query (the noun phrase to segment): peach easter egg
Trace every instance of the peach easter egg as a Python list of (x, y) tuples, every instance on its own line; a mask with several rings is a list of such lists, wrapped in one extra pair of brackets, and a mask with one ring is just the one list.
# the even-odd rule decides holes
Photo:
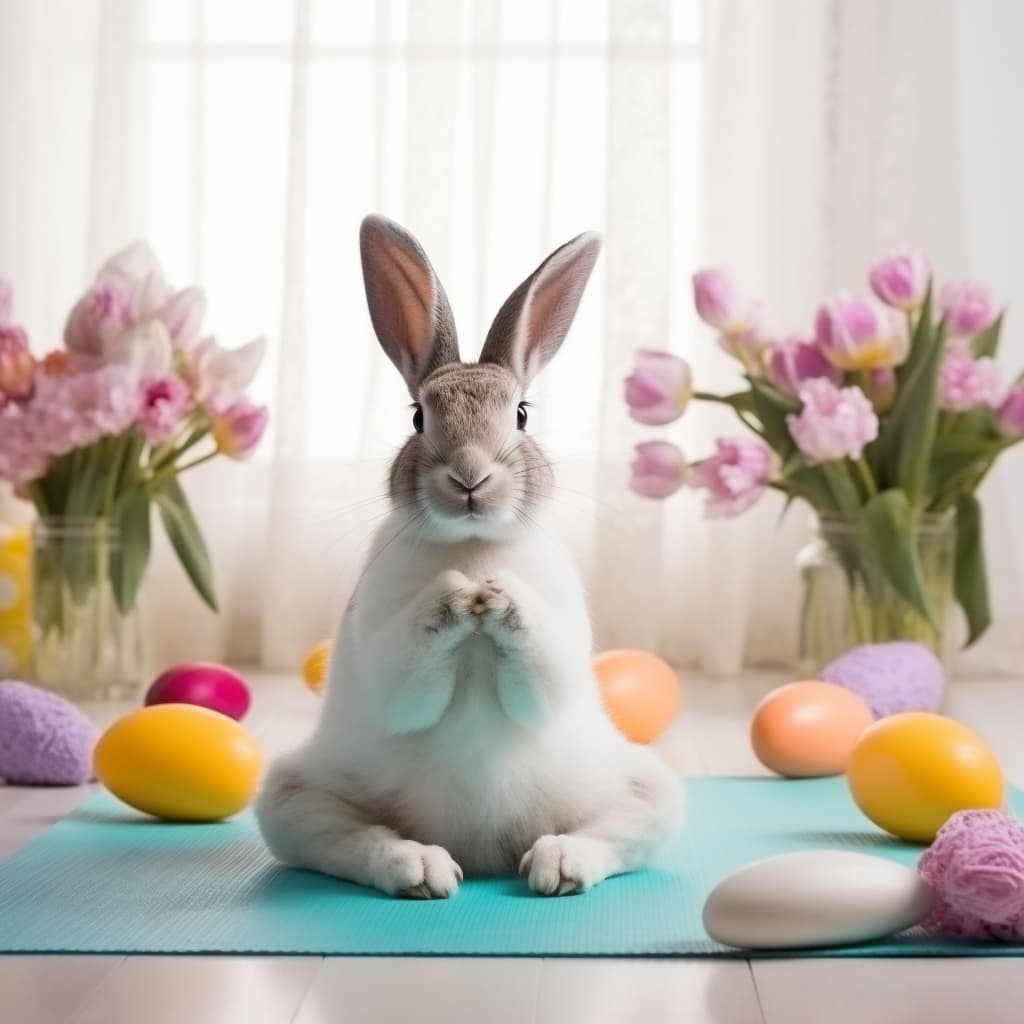
[(651, 743), (671, 722), (681, 706), (681, 686), (675, 669), (661, 658), (647, 651), (631, 649), (617, 649), (598, 654), (592, 662), (600, 688), (604, 707), (615, 726), (634, 743)]
[(843, 773), (857, 741), (874, 720), (871, 710), (859, 696), (837, 685), (818, 681), (798, 681), (776, 688), (764, 698), (755, 711), (751, 721), (750, 736), (754, 753), (762, 764), (781, 775), (793, 777), (829, 776)]

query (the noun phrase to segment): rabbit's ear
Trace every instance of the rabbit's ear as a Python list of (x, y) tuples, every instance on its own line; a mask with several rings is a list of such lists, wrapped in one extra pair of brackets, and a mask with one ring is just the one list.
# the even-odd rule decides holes
[(588, 232), (578, 236), (555, 251), (511, 294), (499, 311), (489, 331), (479, 361), (500, 364), (512, 371), (525, 385), (556, 353), (567, 333), (600, 250), (601, 236), (594, 232)]
[(420, 383), (431, 371), (444, 364), (460, 361), (455, 325), (446, 295), (424, 251), (415, 238), (399, 225), (379, 215), (368, 215), (362, 222), (360, 233), (361, 260), (368, 307), (375, 332), (384, 351), (403, 375), (411, 395), (415, 398)]

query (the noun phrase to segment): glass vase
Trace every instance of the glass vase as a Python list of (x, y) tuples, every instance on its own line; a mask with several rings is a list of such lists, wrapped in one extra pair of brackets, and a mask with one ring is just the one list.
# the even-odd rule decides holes
[(141, 626), (137, 608), (120, 609), (111, 582), (111, 574), (118, 569), (121, 541), (117, 528), (105, 519), (46, 518), (38, 520), (33, 529), (33, 613), (34, 629), (33, 680), (41, 686), (77, 701), (135, 697), (143, 680), (144, 666)]
[(954, 592), (955, 520), (954, 512), (922, 516), (913, 537), (920, 559), (924, 584), (935, 622), (929, 621), (893, 587), (866, 543), (861, 521), (836, 514), (819, 515), (814, 537), (801, 551), (797, 559), (802, 581), (802, 602), (799, 633), (801, 674), (813, 678), (830, 662), (856, 645), (894, 641), (916, 641), (933, 650), (948, 672), (952, 651), (951, 624)]

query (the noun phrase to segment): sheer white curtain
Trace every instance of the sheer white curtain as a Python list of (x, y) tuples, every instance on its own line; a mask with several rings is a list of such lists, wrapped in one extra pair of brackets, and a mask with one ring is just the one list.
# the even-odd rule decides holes
[[(536, 390), (534, 424), (557, 463), (564, 528), (586, 569), (599, 645), (645, 645), (712, 672), (793, 660), (797, 601), (793, 558), (806, 524), (798, 513), (777, 528), (779, 508), (770, 501), (742, 521), (704, 524), (692, 494), (660, 506), (632, 497), (625, 488), (632, 444), (648, 434), (625, 417), (620, 388), (636, 346), (668, 347), (693, 360), (703, 386), (725, 385), (733, 371), (690, 312), (689, 275), (703, 262), (729, 264), (787, 328), (806, 326), (822, 293), (859, 284), (868, 260), (896, 243), (921, 244), (950, 273), (963, 270), (951, 2), (858, 0), (377, 0), (356, 4), (317, 0), (0, 0), (0, 270), (17, 284), (19, 311), (40, 350), (57, 341), (64, 312), (105, 254), (138, 235), (150, 239), (175, 284), (201, 283), (210, 295), (208, 325), (227, 346), (265, 332), (272, 350), (256, 389), (272, 407), (273, 429), (258, 460), (204, 467), (188, 483), (215, 557), (223, 613), (204, 611), (165, 548), (159, 549), (148, 584), (148, 618), (156, 660), (202, 655), (294, 668), (307, 645), (330, 632), (352, 589), (369, 536), (383, 512), (386, 462), (408, 430), (404, 388), (371, 338), (355, 246), (359, 218), (376, 209), (406, 223), (423, 243), (450, 292), (465, 355), (472, 357), (500, 301), (548, 250), (587, 227), (604, 231), (607, 247), (568, 343)], [(670, 431), (693, 457), (705, 452), (728, 420), (698, 409)]]

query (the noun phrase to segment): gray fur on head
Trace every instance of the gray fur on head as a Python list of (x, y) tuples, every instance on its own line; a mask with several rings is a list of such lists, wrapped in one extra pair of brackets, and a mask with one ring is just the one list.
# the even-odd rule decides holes
[(390, 473), (391, 495), (397, 507), (413, 506), (448, 537), (496, 537), (509, 525), (529, 519), (531, 507), (551, 488), (551, 466), (532, 437), (519, 427), (520, 406), (528, 383), (558, 350), (568, 331), (600, 249), (600, 237), (592, 232), (580, 235), (551, 254), (506, 300), (491, 327), (477, 365), (460, 362), (453, 317), (445, 294), (420, 244), (403, 228), (377, 215), (365, 218), (361, 232), (361, 254), (368, 305), (375, 332), (384, 351), (401, 372), (422, 416), (422, 430), (412, 436), (396, 458)]

